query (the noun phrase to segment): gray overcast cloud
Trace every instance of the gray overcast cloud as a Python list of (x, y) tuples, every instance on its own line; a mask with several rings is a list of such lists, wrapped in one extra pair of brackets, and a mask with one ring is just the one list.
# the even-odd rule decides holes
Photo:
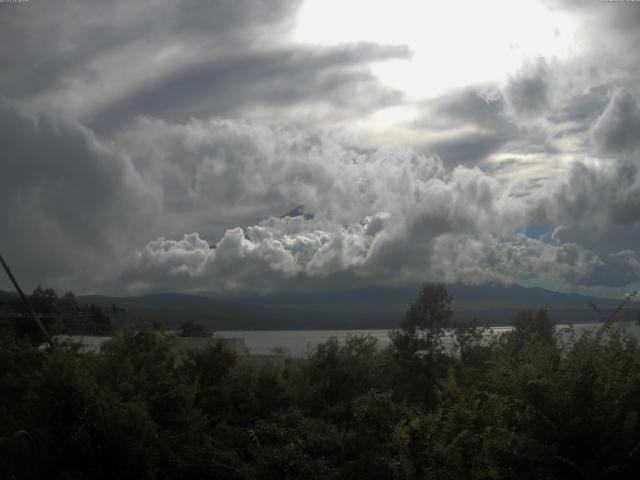
[[(500, 34), (478, 55), (485, 39), (463, 39), (465, 1), (453, 10), (441, 2), (379, 2), (383, 16), (363, 9), (354, 16), (335, 2), (268, 0), (225, 0), (55, 1), (32, 0), (22, 4), (0, 4), (0, 217), (2, 221), (1, 250), (29, 289), (39, 283), (80, 292), (131, 293), (154, 291), (267, 291), (335, 288), (340, 285), (399, 284), (428, 280), (471, 283), (520, 282), (609, 295), (640, 286), (640, 3), (527, 0), (522, 3), (538, 16), (540, 30), (521, 28), (516, 13), (496, 16), (508, 3), (488, 0), (482, 29)], [(438, 19), (411, 36), (395, 14)], [(301, 204), (308, 216), (282, 216)], [(459, 69), (481, 60), (472, 73)], [(438, 46), (429, 36), (437, 26)]]

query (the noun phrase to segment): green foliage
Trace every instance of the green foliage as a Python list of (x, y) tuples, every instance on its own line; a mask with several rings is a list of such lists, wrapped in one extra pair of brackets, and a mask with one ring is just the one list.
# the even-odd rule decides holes
[(188, 320), (181, 323), (178, 328), (176, 332), (178, 336), (185, 337), (210, 337), (212, 333), (210, 329), (202, 325), (192, 321)]
[(402, 397), (412, 402), (420, 403), (429, 409), (435, 400), (435, 395), (438, 379), (443, 373), (446, 368), (443, 361), (444, 345), (443, 340), (452, 314), (451, 305), (452, 300), (443, 284), (425, 284), (415, 302), (410, 305), (398, 330), (390, 332), (397, 366), (396, 374), (401, 383), (399, 391)]
[[(37, 314), (41, 315), (43, 323), (52, 335), (71, 334), (94, 335), (110, 335), (113, 330), (110, 318), (105, 311), (94, 305), (79, 305), (75, 296), (71, 291), (59, 297), (53, 289), (38, 286), (27, 299)], [(5, 309), (11, 312), (24, 314), (22, 318), (12, 319), (7, 330), (20, 337), (28, 338), (34, 343), (42, 343), (45, 339), (42, 333), (35, 323), (27, 306), (17, 297), (10, 297), (5, 302)]]
[(555, 328), (555, 324), (550, 318), (547, 311), (541, 309), (534, 316), (533, 312), (526, 310), (520, 312), (513, 321), (513, 330), (505, 335), (506, 347), (512, 351), (517, 351), (521, 349), (526, 345), (532, 343), (542, 343), (549, 344), (554, 342)]
[(396, 346), (403, 349), (408, 349), (411, 354), (423, 349), (431, 359), (442, 350), (442, 340), (445, 330), (449, 325), (449, 321), (452, 314), (451, 305), (452, 300), (443, 284), (425, 284), (415, 302), (410, 305), (400, 326), (400, 331), (394, 333), (392, 339)]
[[(119, 331), (99, 355), (85, 354), (68, 344), (39, 349), (14, 331), (0, 336), (0, 478), (31, 479), (352, 479), (531, 479), (636, 478), (640, 467), (640, 346), (621, 321), (612, 318), (594, 331), (580, 336), (573, 327), (557, 333), (546, 312), (518, 314), (512, 331), (498, 339), (477, 323), (459, 324), (447, 331), (449, 296), (439, 288), (425, 289), (390, 348), (381, 349), (374, 338), (354, 336), (341, 343), (334, 338), (319, 346), (306, 358), (291, 359), (283, 370), (249, 363), (217, 343), (176, 363), (174, 337), (152, 328)], [(446, 337), (454, 341), (451, 349), (443, 348)]]
[(314, 354), (309, 357), (293, 381), (299, 380), (295, 393), (299, 396), (299, 401), (306, 406), (306, 411), (313, 412), (318, 415), (336, 419), (345, 419), (350, 413), (350, 399), (364, 392), (377, 382), (379, 373), (375, 368), (378, 359), (376, 347), (377, 343), (376, 339), (370, 336), (356, 336), (348, 338), (342, 345), (335, 337), (331, 338), (325, 343), (318, 346)]
[(470, 322), (464, 321), (457, 322), (453, 327), (452, 331), (453, 333), (454, 347), (461, 361), (467, 365), (471, 366), (475, 365), (480, 367), (490, 356), (492, 343), (496, 341), (489, 327), (481, 325), (475, 320)]

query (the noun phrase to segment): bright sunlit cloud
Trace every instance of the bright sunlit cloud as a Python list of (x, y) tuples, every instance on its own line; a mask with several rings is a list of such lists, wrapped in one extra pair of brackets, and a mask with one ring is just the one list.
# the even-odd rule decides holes
[(622, 288), (640, 282), (640, 69), (638, 17), (640, 2), (553, 0), (258, 0), (212, 1), (175, 0), (54, 2), (32, 1), (9, 6), (0, 1), (0, 93), (0, 166), (0, 218), (11, 235), (2, 237), (0, 251), (15, 266), (26, 289), (41, 285), (98, 293), (201, 292), (240, 295), (273, 292), (321, 292), (435, 281), (472, 283), (526, 281), (556, 289)]
[(452, 2), (419, 0), (308, 0), (300, 10), (294, 36), (295, 41), (323, 45), (366, 41), (384, 44), (405, 44), (413, 51), (412, 59), (383, 62), (373, 66), (374, 73), (384, 84), (402, 90), (412, 99), (433, 97), (449, 89), (475, 83), (498, 81), (517, 69), (525, 61), (540, 57), (563, 59), (577, 52), (578, 46), (575, 42), (576, 27), (567, 16), (550, 10), (540, 2), (533, 0), (509, 0), (463, 1)]

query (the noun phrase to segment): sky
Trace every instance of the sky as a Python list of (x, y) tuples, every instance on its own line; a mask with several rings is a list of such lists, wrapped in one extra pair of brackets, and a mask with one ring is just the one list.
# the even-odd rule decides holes
[[(553, 0), (428, 1), (424, 0), (112, 0), (32, 0), (0, 5), (0, 250), (27, 291), (39, 284), (79, 293), (214, 292), (220, 294), (313, 291), (426, 282), (520, 284), (615, 297), (640, 288), (640, 7), (640, 2)], [(11, 288), (2, 276), (0, 288)]]

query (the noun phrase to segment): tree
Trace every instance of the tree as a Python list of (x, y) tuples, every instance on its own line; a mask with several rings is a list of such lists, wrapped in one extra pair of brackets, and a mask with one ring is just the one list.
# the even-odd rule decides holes
[(403, 397), (413, 402), (419, 403), (429, 407), (433, 406), (436, 398), (436, 385), (438, 380), (446, 370), (442, 354), (444, 350), (443, 338), (452, 313), (450, 306), (452, 300), (443, 284), (425, 284), (415, 302), (410, 305), (400, 326), (401, 328), (390, 333), (398, 369), (398, 373)]
[(412, 332), (419, 330), (423, 332), (427, 330), (440, 331), (448, 326), (452, 312), (450, 307), (452, 298), (448, 293), (444, 284), (425, 284), (415, 302), (411, 304), (405, 315), (405, 318), (401, 325), (402, 329)]
[(78, 312), (79, 308), (77, 298), (73, 292), (69, 291), (59, 298), (57, 303), (58, 309), (60, 312), (66, 315), (72, 315)]
[(30, 301), (34, 309), (39, 313), (52, 313), (58, 311), (58, 296), (52, 288), (45, 288), (38, 286), (33, 292), (30, 297)]
[(176, 332), (178, 336), (183, 337), (210, 337), (212, 333), (209, 328), (202, 325), (189, 320), (186, 320), (180, 324)]
[(518, 351), (525, 345), (529, 343), (537, 343), (550, 344), (554, 342), (555, 338), (555, 324), (550, 318), (546, 310), (541, 309), (535, 314), (529, 310), (522, 310), (516, 317), (513, 322), (513, 330), (506, 335), (507, 348), (513, 351)]
[(458, 352), (459, 357), (462, 362), (468, 364), (476, 363), (482, 356), (483, 346), (491, 332), (490, 328), (479, 324), (477, 320), (470, 321), (457, 321), (453, 329), (454, 347)]
[(448, 293), (444, 284), (425, 284), (414, 303), (410, 305), (400, 326), (401, 330), (392, 333), (391, 337), (395, 346), (410, 350), (411, 355), (421, 351), (431, 359), (438, 353), (442, 352), (442, 340), (452, 314), (451, 307), (452, 298)]
[(98, 335), (111, 335), (113, 332), (113, 328), (109, 316), (100, 308), (92, 304), (86, 308), (89, 318), (87, 325), (84, 326), (84, 330), (91, 334)]
[(380, 376), (380, 366), (376, 364), (377, 340), (371, 336), (356, 336), (348, 337), (343, 344), (335, 337), (330, 337), (325, 343), (318, 345), (316, 351), (308, 360), (304, 369), (305, 383), (309, 390), (301, 388), (301, 393), (306, 395), (304, 403), (309, 406), (310, 411), (323, 412), (328, 416), (344, 419), (350, 409), (349, 405), (352, 398), (365, 392), (377, 384)]

